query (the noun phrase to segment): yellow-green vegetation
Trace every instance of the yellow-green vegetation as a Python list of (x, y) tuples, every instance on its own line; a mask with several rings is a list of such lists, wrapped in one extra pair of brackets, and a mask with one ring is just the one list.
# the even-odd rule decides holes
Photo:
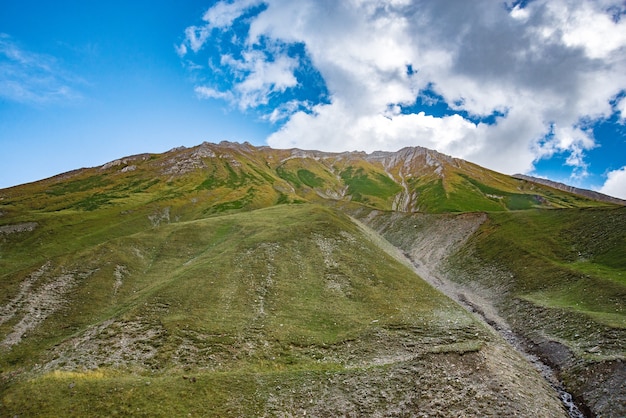
[(178, 220), (188, 220), (232, 210), (252, 210), (280, 203), (351, 201), (374, 208), (391, 210), (398, 197), (404, 196), (407, 204), (396, 209), (405, 212), (420, 211), (434, 213), (484, 210), (500, 211), (536, 208), (592, 207), (606, 204), (527, 181), (515, 179), (432, 151), (415, 148), (411, 166), (391, 152), (382, 157), (356, 153), (338, 154), (256, 148), (246, 144), (204, 144), (194, 148), (173, 150), (163, 154), (145, 154), (114, 161), (101, 167), (78, 170), (38, 182), (3, 190), (0, 205), (3, 215), (0, 222), (31, 221), (41, 215), (48, 217), (50, 213), (87, 215), (91, 212), (105, 210), (131, 215), (141, 212), (141, 218), (166, 207), (176, 210)]
[(624, 380), (626, 352), (626, 230), (626, 208), (565, 209), (550, 211), (527, 211), (511, 213), (492, 213), (467, 247), (454, 258), (454, 268), (449, 277), (473, 288), (490, 289), (485, 292), (517, 333), (525, 338), (536, 353), (562, 372), (561, 377), (573, 393), (583, 400), (595, 415), (620, 416), (624, 414)]
[(535, 208), (563, 208), (605, 206), (606, 204), (525, 181), (516, 179), (465, 163), (463, 169), (449, 170), (446, 176), (434, 179), (422, 178), (413, 178), (409, 180), (410, 189), (415, 191), (418, 197), (417, 204), (419, 211), (431, 213), (460, 212), (487, 211), (508, 211), (523, 210)]
[[(624, 342), (626, 326), (626, 207), (607, 207), (601, 208), (489, 212), (470, 239), (447, 259), (448, 277), (459, 284), (479, 289), (494, 302), (512, 323), (529, 336), (548, 337), (565, 343), (573, 350), (582, 355), (600, 344), (601, 350), (593, 350), (594, 355), (624, 356)], [(381, 214), (369, 221), (390, 241), (409, 254), (420, 244), (420, 251), (435, 251), (424, 246), (423, 242), (431, 242), (436, 248), (443, 241), (440, 237), (449, 236), (451, 242), (459, 239), (454, 237), (459, 227), (473, 217), (478, 220), (477, 215), (419, 215)]]

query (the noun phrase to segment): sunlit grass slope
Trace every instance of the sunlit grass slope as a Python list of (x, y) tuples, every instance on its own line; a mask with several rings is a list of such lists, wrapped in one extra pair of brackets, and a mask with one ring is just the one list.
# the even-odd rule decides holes
[(516, 332), (528, 340), (531, 348), (561, 371), (561, 376), (570, 390), (587, 404), (597, 415), (622, 416), (625, 411), (624, 363), (626, 355), (626, 208), (569, 209), (550, 211), (527, 211), (511, 213), (492, 213), (466, 249), (455, 259), (456, 273), (449, 276), (475, 288), (484, 289), (483, 294), (491, 298)]
[[(512, 384), (508, 377), (494, 377), (488, 370), (484, 354), (499, 344), (468, 313), (417, 277), (411, 269), (374, 245), (348, 217), (337, 211), (314, 205), (282, 205), (271, 208), (188, 221), (166, 223), (138, 232), (93, 243), (83, 242), (83, 248), (64, 247), (43, 263), (38, 261), (16, 273), (5, 271), (2, 281), (3, 307), (1, 330), (2, 411), (10, 415), (112, 416), (117, 415), (172, 416), (181, 414), (227, 416), (270, 414), (286, 411), (301, 413), (309, 407), (321, 414), (342, 412), (371, 413), (397, 407), (380, 395), (380, 391), (427, 409), (429, 398), (416, 399), (413, 385), (421, 372), (428, 391), (444, 390), (450, 384), (449, 375), (457, 374), (455, 382), (472, 385), (471, 373), (483, 367), (486, 381), (482, 394), (460, 392), (451, 408), (467, 408), (465, 398), (477, 401), (471, 404), (475, 411), (520, 409), (488, 385)], [(517, 357), (506, 352), (507, 364), (534, 378)], [(372, 393), (373, 404), (360, 400), (354, 389)], [(395, 370), (392, 390), (387, 374)]]
[(161, 154), (142, 154), (110, 162), (100, 167), (77, 170), (48, 179), (0, 191), (0, 224), (11, 221), (30, 221), (50, 212), (66, 215), (110, 210), (125, 214), (128, 220), (137, 211), (158, 211), (168, 207), (179, 220), (188, 220), (234, 210), (251, 210), (285, 203), (349, 201), (377, 209), (432, 213), (486, 210), (502, 211), (538, 208), (591, 207), (605, 204), (535, 183), (506, 176), (464, 161), (421, 148), (408, 148), (395, 153), (324, 153), (316, 151), (281, 150), (234, 143), (204, 144), (197, 147), (177, 149)]
[[(599, 209), (543, 211), (528, 211), (503, 214), (491, 213), (488, 221), (474, 238), (474, 254), (483, 265), (496, 265), (510, 272), (508, 298), (516, 298), (552, 312), (554, 319), (566, 314), (572, 315), (571, 324), (565, 327), (550, 326), (549, 319), (544, 330), (580, 349), (591, 348), (602, 340), (595, 334), (607, 327), (626, 331), (626, 227), (626, 212), (625, 208), (613, 209)], [(491, 277), (482, 276), (488, 282)]]
[(487, 211), (511, 211), (538, 208), (564, 208), (606, 206), (606, 204), (585, 197), (567, 193), (531, 182), (517, 179), (495, 172), (461, 160), (455, 160), (456, 165), (443, 166), (442, 175), (437, 177), (427, 176), (414, 177), (408, 180), (409, 189), (415, 193), (416, 199), (416, 209), (422, 212), (432, 213)]

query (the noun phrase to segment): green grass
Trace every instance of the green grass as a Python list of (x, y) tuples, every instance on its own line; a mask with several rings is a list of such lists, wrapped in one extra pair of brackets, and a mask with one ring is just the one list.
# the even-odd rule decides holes
[(87, 191), (97, 188), (101, 188), (112, 183), (110, 180), (106, 179), (101, 175), (93, 176), (61, 183), (55, 185), (45, 192), (51, 195), (58, 196), (66, 194)]
[[(115, 371), (99, 370), (94, 372), (52, 373), (41, 378), (23, 383), (19, 387), (20, 392), (11, 389), (4, 398), (5, 407), (10, 411), (19, 411), (22, 416), (147, 416), (234, 416), (239, 415), (254, 416), (262, 411), (263, 402), (254, 396), (258, 384), (253, 374), (235, 373), (207, 374), (188, 376), (181, 373), (152, 375), (130, 375)], [(234, 402), (237, 398), (242, 402)], [(57, 396), (51, 397), (51, 392)]]
[[(500, 307), (528, 333), (540, 331), (559, 340), (568, 342), (572, 348), (593, 346), (604, 340), (608, 347), (614, 344), (626, 328), (626, 272), (622, 264), (626, 256), (626, 230), (619, 226), (626, 224), (626, 208), (621, 208), (586, 209), (537, 210), (506, 213), (490, 213), (489, 218), (472, 240), (470, 246), (456, 257), (456, 268), (463, 268), (468, 273), (458, 278), (466, 283), (474, 280), (489, 288), (507, 288), (508, 292), (500, 296)], [(504, 273), (498, 274), (480, 273), (485, 266), (493, 266)], [(516, 303), (516, 299), (531, 303)]]
[(371, 203), (372, 198), (378, 199), (386, 201), (403, 189), (400, 186), (387, 176), (379, 172), (367, 174), (363, 168), (348, 167), (341, 173), (341, 177), (348, 188), (349, 193), (353, 196), (354, 201), (366, 203)]
[(580, 283), (576, 283), (573, 288), (566, 291), (559, 290), (551, 291), (543, 291), (524, 295), (523, 298), (541, 307), (557, 309), (564, 309), (570, 311), (577, 312), (590, 317), (596, 322), (614, 328), (619, 328), (626, 329), (626, 315), (624, 315), (623, 308), (619, 302), (615, 301), (614, 312), (606, 312), (612, 307), (603, 307), (602, 311), (598, 310), (598, 306), (595, 302), (595, 296), (590, 298), (586, 295), (591, 289)]
[(284, 167), (280, 166), (276, 168), (277, 175), (281, 178), (287, 181), (295, 187), (297, 188), (301, 187), (302, 183), (302, 181), (298, 178), (297, 174), (294, 174), (289, 171)]
[[(133, 416), (260, 416), (268, 409), (267, 400), (274, 391), (276, 396), (280, 396), (280, 392), (292, 393), (300, 407), (309, 407), (309, 398), (302, 399), (302, 393), (295, 393), (313, 382), (347, 378), (351, 375), (336, 367), (320, 366), (305, 370), (274, 370), (210, 373), (134, 374), (130, 375), (107, 369), (90, 372), (53, 372), (39, 379), (27, 381), (7, 393), (4, 399), (8, 411), (20, 411), (22, 416)], [(51, 399), (49, 393), (59, 395)], [(21, 401), (25, 398), (29, 399), (27, 403)]]
[[(217, 415), (257, 414), (266, 397), (257, 394), (266, 387), (257, 381), (271, 377), (283, 382), (300, 382), (303, 375), (343, 372), (351, 357), (345, 346), (357, 347), (364, 361), (379, 352), (392, 353), (408, 332), (424, 339), (424, 350), (446, 353), (478, 350), (486, 333), (461, 309), (416, 276), (411, 269), (380, 250), (343, 213), (318, 205), (281, 205), (275, 207), (184, 222), (171, 223), (122, 236), (94, 235), (91, 242), (84, 238), (81, 245), (63, 245), (52, 259), (53, 268), (39, 280), (49, 284), (64, 272), (86, 273), (66, 295), (64, 304), (0, 358), (2, 376), (19, 375), (21, 370), (51, 361), (59, 355), (66, 359), (52, 372), (5, 380), (1, 387), (3, 407), (16, 413), (83, 415), (88, 405), (93, 415), (176, 415), (182, 413)], [(6, 302), (17, 294), (16, 284), (40, 265), (35, 264), (16, 275), (6, 272), (2, 284)], [(65, 364), (78, 364), (92, 358), (99, 366), (92, 372), (58, 371)], [(129, 359), (120, 366), (109, 358), (123, 338), (131, 342), (120, 352)], [(105, 328), (90, 339), (97, 345), (89, 349), (77, 341), (99, 325)], [(0, 338), (5, 338), (23, 314), (19, 309), (14, 319), (0, 326)], [(124, 266), (122, 283), (114, 290), (117, 266)], [(143, 360), (131, 360), (148, 351), (156, 353)], [(191, 373), (198, 379), (194, 384), (182, 377)], [(247, 400), (242, 403), (231, 402), (240, 395)], [(156, 336), (145, 330), (156, 330)]]
[(324, 181), (318, 177), (312, 172), (306, 169), (299, 169), (297, 173), (298, 179), (304, 184), (312, 188), (316, 187), (320, 187), (324, 185)]

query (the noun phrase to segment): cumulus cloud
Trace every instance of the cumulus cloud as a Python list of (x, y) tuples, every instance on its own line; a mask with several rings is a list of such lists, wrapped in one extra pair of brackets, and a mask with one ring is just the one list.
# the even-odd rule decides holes
[(626, 7), (623, 2), (601, 1), (586, 2), (570, 1), (546, 2), (551, 18), (550, 24), (541, 28), (542, 35), (546, 37), (558, 36), (567, 47), (580, 47), (584, 49), (586, 55), (591, 58), (605, 58), (614, 53), (619, 53), (626, 43), (626, 21), (618, 18), (623, 14)]
[(243, 58), (238, 60), (228, 55), (222, 56), (222, 63), (226, 63), (238, 73), (241, 74), (241, 80), (234, 88), (238, 93), (239, 106), (243, 109), (256, 106), (267, 103), (269, 94), (276, 92), (283, 92), (288, 88), (296, 85), (297, 81), (293, 73), (298, 64), (296, 60), (285, 55), (277, 54), (272, 61), (267, 60), (266, 54), (258, 51), (247, 51), (242, 54)]
[(79, 100), (82, 96), (74, 86), (83, 82), (62, 68), (54, 57), (48, 55), (35, 53), (22, 48), (13, 38), (6, 34), (0, 33), (0, 97), (11, 101), (32, 104), (43, 104)]
[(598, 190), (602, 193), (619, 198), (626, 200), (626, 166), (620, 169), (608, 172), (606, 183)]
[[(209, 28), (205, 26), (201, 27), (192, 26), (185, 29), (185, 35), (186, 43), (188, 44), (192, 51), (197, 52), (202, 48), (208, 37), (210, 32)], [(178, 49), (179, 55), (183, 56), (187, 53), (187, 48), (186, 44), (181, 44)]]
[[(206, 45), (216, 31), (223, 33), (243, 22), (244, 30), (229, 35), (239, 40), (244, 52), (238, 57), (222, 53), (220, 63), (239, 77), (228, 88), (239, 107), (245, 110), (269, 103), (269, 98), (299, 87), (303, 83), (296, 77), (304, 62), (289, 54), (289, 45), (304, 45), (309, 64), (319, 72), (329, 93), (328, 101), (303, 107), (278, 105), (265, 118), (282, 122), (268, 139), (270, 146), (344, 150), (395, 150), (407, 145), (422, 145), (508, 173), (530, 171), (537, 160), (564, 152), (576, 176), (586, 175), (585, 153), (597, 146), (588, 122), (610, 117), (618, 108), (624, 116), (624, 99), (613, 108), (611, 101), (626, 89), (626, 7), (621, 0), (535, 0), (524, 5), (484, 0), (471, 1), (381, 0), (341, 1), (243, 0), (217, 3), (204, 14), (205, 27), (188, 29), (184, 44), (196, 52)], [(417, 99), (430, 93), (446, 103), (449, 110), (443, 114), (426, 114), (423, 109), (411, 110)], [(291, 95), (284, 102), (293, 102)]]

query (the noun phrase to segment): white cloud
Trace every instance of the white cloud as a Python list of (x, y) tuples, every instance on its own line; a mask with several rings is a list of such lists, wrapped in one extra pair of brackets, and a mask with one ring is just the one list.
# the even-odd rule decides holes
[(42, 104), (64, 102), (79, 100), (82, 96), (74, 86), (82, 84), (82, 80), (63, 69), (54, 57), (48, 55), (31, 52), (18, 45), (9, 35), (0, 33), (0, 98), (22, 103), (37, 104)]
[(618, 101), (616, 105), (616, 109), (620, 112), (620, 119), (622, 123), (626, 122), (626, 97), (623, 97), (622, 99)]
[(252, 7), (261, 4), (262, 0), (238, 0), (240, 1), (228, 2), (223, 1), (219, 2), (209, 9), (207, 10), (202, 19), (207, 22), (208, 26), (212, 28), (223, 28), (229, 26), (247, 10)]
[(604, 184), (599, 190), (602, 193), (619, 198), (626, 200), (626, 166), (620, 169), (612, 171), (608, 173), (606, 182)]
[(192, 51), (197, 52), (202, 48), (208, 37), (210, 33), (210, 29), (206, 26), (198, 27), (193, 26), (186, 28), (185, 33), (186, 44), (181, 44), (178, 49), (180, 52), (184, 51), (183, 56), (187, 51), (187, 43), (192, 50)]
[(198, 97), (206, 99), (223, 99), (228, 101), (232, 101), (234, 96), (229, 92), (221, 92), (206, 86), (198, 86), (194, 89)]
[(204, 25), (200, 26), (190, 26), (186, 28), (184, 41), (176, 48), (180, 57), (184, 56), (187, 52), (188, 46), (195, 54), (204, 46), (213, 28), (214, 29), (222, 29), (232, 25), (234, 21), (243, 15), (249, 8), (262, 4), (262, 0), (240, 0), (230, 2), (222, 1), (218, 2), (204, 13), (203, 17)]
[(296, 100), (291, 100), (276, 107), (270, 114), (265, 116), (264, 118), (272, 123), (287, 119), (300, 110), (303, 109), (311, 110), (311, 106), (310, 103)]
[(597, 1), (589, 1), (583, 2), (570, 0), (568, 1), (553, 1), (544, 2), (550, 16), (549, 25), (543, 26), (543, 32), (549, 36), (559, 36), (564, 44), (570, 47), (581, 47), (590, 58), (605, 58), (610, 54), (620, 51), (626, 43), (626, 20), (622, 19), (616, 22), (608, 9), (612, 6), (622, 12), (626, 10), (626, 6), (623, 2)]
[(299, 84), (293, 72), (298, 65), (298, 60), (285, 55), (281, 52), (276, 52), (273, 59), (269, 60), (265, 53), (257, 50), (243, 51), (241, 59), (237, 59), (230, 55), (222, 55), (221, 64), (230, 68), (236, 81), (233, 85), (230, 98), (232, 102), (236, 102), (240, 109), (244, 110), (268, 103), (270, 95), (282, 92)]
[(514, 6), (510, 12), (511, 17), (518, 20), (525, 21), (529, 18), (530, 14), (529, 15), (528, 9), (521, 7), (519, 4)]
[[(615, 110), (610, 103), (626, 86), (626, 20), (613, 17), (626, 9), (621, 0), (535, 0), (520, 8), (489, 0), (410, 1), (362, 0), (356, 1), (266, 0), (266, 7), (259, 13), (248, 18), (250, 25), (241, 59), (227, 58), (229, 67), (242, 73), (232, 88), (233, 98), (242, 110), (267, 103), (268, 96), (296, 86), (295, 72), (300, 64), (273, 47), (293, 43), (304, 44), (312, 65), (321, 75), (328, 89), (330, 103), (319, 104), (306, 113), (297, 107), (283, 107), (269, 120), (277, 120), (293, 109), (285, 124), (267, 139), (270, 146), (326, 149), (395, 150), (408, 145), (423, 145), (508, 173), (530, 171), (538, 159), (560, 153), (568, 153), (567, 161), (579, 176), (586, 173), (585, 153), (596, 146), (592, 133), (581, 121), (610, 117)], [(413, 104), (420, 93), (427, 88), (431, 89), (453, 108), (475, 118), (398, 113), (399, 107)], [(217, 2), (205, 15), (206, 25), (224, 30), (258, 1)], [(502, 113), (495, 124), (487, 125), (470, 121), (496, 112)], [(616, 107), (626, 115), (623, 99)]]
[(244, 60), (239, 63), (244, 70), (249, 72), (243, 81), (237, 84), (235, 88), (240, 94), (240, 107), (244, 109), (267, 103), (269, 94), (275, 92), (284, 92), (287, 88), (297, 86), (297, 80), (293, 73), (298, 64), (296, 60), (285, 55), (279, 55), (272, 61), (268, 61), (264, 54), (255, 51), (244, 54)]
[(177, 46), (175, 45), (174, 47), (177, 54), (182, 58), (187, 52), (187, 46), (184, 44), (182, 44)]
[(469, 154), (472, 150), (472, 143), (465, 143), (466, 138), (473, 138), (484, 129), (484, 125), (476, 125), (456, 115), (439, 118), (420, 113), (416, 114), (400, 114), (392, 116), (383, 114), (373, 115), (363, 115), (356, 112), (351, 103), (346, 103), (338, 99), (331, 104), (315, 106), (311, 114), (301, 111), (294, 114), (284, 126), (268, 138), (268, 142), (272, 147), (283, 148), (299, 147), (305, 149), (322, 149), (332, 151), (356, 150), (373, 151), (387, 148), (390, 142), (399, 148), (418, 144), (430, 148), (438, 148), (444, 152)]

